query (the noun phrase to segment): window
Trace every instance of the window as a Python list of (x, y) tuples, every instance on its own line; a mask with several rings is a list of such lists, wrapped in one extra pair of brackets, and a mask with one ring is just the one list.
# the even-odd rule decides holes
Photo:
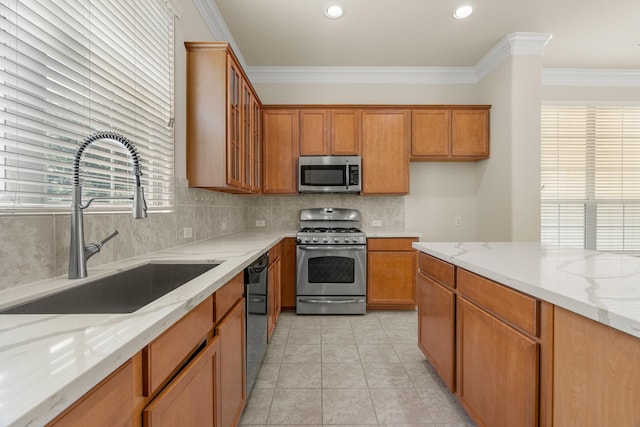
[[(95, 131), (112, 131), (122, 134), (134, 144), (140, 155), (146, 199), (150, 209), (167, 209), (174, 205), (173, 158), (173, 13), (162, 0), (2, 0), (0, 8), (0, 209), (24, 211), (43, 210), (52, 211), (69, 209), (71, 199), (73, 158), (82, 141)], [(80, 175), (85, 199), (89, 197), (129, 197), (135, 182), (128, 151), (118, 143), (103, 141), (93, 144), (84, 152)], [(124, 200), (92, 205), (93, 209), (120, 208), (131, 203)]]
[(544, 106), (542, 110), (541, 173), (541, 242), (546, 243), (609, 251), (640, 251), (640, 107), (556, 106)]

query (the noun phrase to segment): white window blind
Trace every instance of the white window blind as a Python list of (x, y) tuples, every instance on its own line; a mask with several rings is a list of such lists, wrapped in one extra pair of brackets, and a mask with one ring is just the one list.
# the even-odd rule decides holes
[[(140, 154), (143, 184), (149, 209), (165, 209), (174, 205), (173, 187), (173, 13), (163, 0), (0, 0), (0, 210), (67, 210), (71, 200), (73, 156), (83, 140), (95, 131), (113, 131), (121, 134), (132, 142)], [(135, 182), (128, 152), (121, 144), (102, 140), (91, 145), (83, 155), (80, 174), (85, 200), (89, 197), (130, 197)], [(130, 202), (115, 201), (107, 203), (106, 208), (121, 208)], [(92, 209), (105, 209), (105, 203), (94, 203)]]
[(640, 251), (640, 107), (563, 106), (542, 106), (541, 174), (541, 242), (609, 251)]

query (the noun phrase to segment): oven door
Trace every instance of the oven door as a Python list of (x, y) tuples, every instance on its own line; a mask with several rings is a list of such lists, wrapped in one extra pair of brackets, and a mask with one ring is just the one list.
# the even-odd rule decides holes
[(337, 296), (341, 295), (356, 296), (366, 296), (366, 245), (345, 245), (325, 246), (297, 245), (297, 296)]

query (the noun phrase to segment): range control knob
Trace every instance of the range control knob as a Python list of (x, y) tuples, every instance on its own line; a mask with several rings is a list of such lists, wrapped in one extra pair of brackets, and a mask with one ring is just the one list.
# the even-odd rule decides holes
[(318, 241), (318, 238), (317, 237), (313, 237), (312, 240), (314, 243)]
[(324, 243), (328, 243), (329, 242), (329, 238), (328, 237), (324, 237), (323, 240)]
[(350, 238), (349, 237), (345, 237), (344, 240), (345, 243), (349, 243), (350, 242)]

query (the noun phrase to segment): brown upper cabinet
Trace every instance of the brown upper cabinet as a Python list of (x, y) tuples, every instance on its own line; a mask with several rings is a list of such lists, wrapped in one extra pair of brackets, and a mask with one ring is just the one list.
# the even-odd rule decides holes
[(300, 127), (300, 155), (360, 155), (360, 111), (353, 109), (324, 109), (310, 108), (308, 109), (300, 109), (299, 113)]
[(260, 191), (261, 183), (261, 104), (249, 81), (228, 44), (215, 42), (185, 42), (187, 53), (187, 176), (190, 186), (234, 193), (256, 193)]
[(298, 110), (294, 109), (264, 108), (263, 113), (263, 194), (298, 194), (297, 177), (298, 152), (299, 144), (299, 125)]
[(390, 109), (379, 110), (374, 109), (361, 111), (362, 139), (362, 194), (372, 195), (395, 194), (409, 194), (409, 148), (411, 128), (411, 119), (410, 110)]
[(489, 112), (490, 106), (483, 105), (481, 106), (468, 106), (421, 108), (412, 110), (411, 155), (411, 160), (424, 161), (475, 161), (489, 158)]

